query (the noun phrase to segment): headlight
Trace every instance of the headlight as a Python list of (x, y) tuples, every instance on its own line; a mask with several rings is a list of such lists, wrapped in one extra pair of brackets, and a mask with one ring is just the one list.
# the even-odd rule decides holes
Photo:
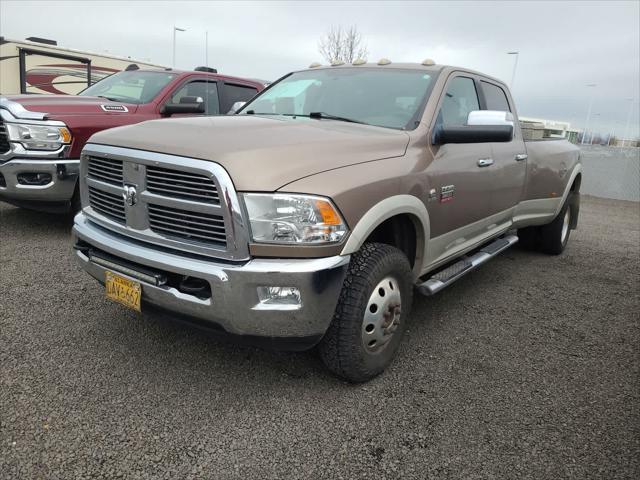
[(242, 194), (249, 217), (253, 242), (263, 243), (304, 244), (318, 244), (339, 242), (345, 235), (347, 231), (345, 223), (331, 201), (322, 197), (303, 195), (277, 194), (259, 194), (247, 193)]
[(17, 124), (7, 123), (5, 124), (9, 140), (22, 143), (25, 149), (32, 150), (56, 150), (63, 145), (71, 142), (71, 132), (65, 127), (41, 125)]

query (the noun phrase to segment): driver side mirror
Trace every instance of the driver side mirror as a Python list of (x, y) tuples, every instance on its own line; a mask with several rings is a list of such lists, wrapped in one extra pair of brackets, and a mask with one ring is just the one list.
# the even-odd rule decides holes
[(203, 98), (198, 96), (185, 96), (180, 99), (178, 104), (170, 103), (165, 104), (161, 109), (161, 114), (169, 116), (176, 114), (205, 114), (205, 107)]
[(433, 144), (460, 143), (478, 143), (501, 142), (508, 142), (513, 139), (514, 127), (514, 122), (513, 115), (509, 112), (485, 110), (471, 111), (468, 115), (466, 126), (441, 126), (433, 133)]

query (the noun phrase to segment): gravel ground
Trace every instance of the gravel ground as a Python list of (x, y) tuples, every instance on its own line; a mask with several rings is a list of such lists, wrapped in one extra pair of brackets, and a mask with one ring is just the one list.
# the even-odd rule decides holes
[(634, 203), (583, 197), (581, 224), (564, 255), (555, 258), (512, 249), (433, 298), (416, 298), (409, 334), (395, 363), (384, 375), (365, 385), (353, 386), (329, 376), (314, 353), (276, 353), (222, 342), (200, 331), (136, 315), (103, 299), (103, 289), (72, 263), (69, 239), (70, 221), (0, 205), (0, 477), (4, 479), (70, 478), (345, 478), (640, 478), (640, 360), (639, 356), (640, 206)]

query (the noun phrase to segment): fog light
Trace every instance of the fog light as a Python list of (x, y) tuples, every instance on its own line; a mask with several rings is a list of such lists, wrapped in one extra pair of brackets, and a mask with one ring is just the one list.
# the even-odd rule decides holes
[(17, 179), (19, 184), (24, 185), (30, 185), (39, 186), (46, 185), (51, 182), (52, 176), (48, 173), (34, 173), (21, 173), (17, 175)]
[(299, 289), (292, 287), (259, 286), (257, 289), (260, 304), (256, 307), (261, 308), (277, 307), (285, 309), (296, 309), (301, 307), (301, 295)]

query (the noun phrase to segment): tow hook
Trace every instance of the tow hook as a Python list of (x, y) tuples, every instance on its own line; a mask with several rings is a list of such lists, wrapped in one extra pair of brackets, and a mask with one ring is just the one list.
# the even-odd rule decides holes
[(59, 180), (63, 180), (69, 177), (69, 175), (67, 172), (66, 165), (64, 164), (56, 164), (56, 169), (57, 177)]

